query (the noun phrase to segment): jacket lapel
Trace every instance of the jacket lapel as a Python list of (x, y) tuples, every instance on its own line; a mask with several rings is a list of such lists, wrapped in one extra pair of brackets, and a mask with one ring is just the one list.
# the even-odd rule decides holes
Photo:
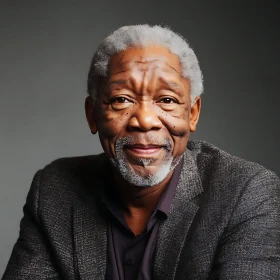
[(170, 280), (174, 279), (182, 248), (190, 227), (199, 207), (192, 200), (203, 191), (201, 182), (195, 160), (190, 150), (186, 150), (183, 160), (184, 160), (178, 184), (171, 208), (170, 216), (161, 225), (159, 229), (155, 251), (154, 272), (154, 280), (162, 280), (166, 279)]
[(81, 280), (105, 279), (106, 266), (106, 262), (107, 256), (106, 257), (107, 247), (107, 228), (106, 221), (100, 217), (100, 213), (90, 205), (85, 204), (84, 200), (79, 202), (81, 203), (75, 206), (73, 216), (74, 245), (78, 267), (79, 275)]
[[(105, 279), (107, 256), (107, 223), (102, 214), (99, 205), (100, 192), (104, 187), (107, 182), (104, 173), (106, 173), (108, 169), (106, 167), (106, 159), (102, 158), (98, 161), (98, 169), (96, 169), (96, 163), (92, 165), (84, 176), (80, 176), (86, 180), (79, 186), (77, 186), (79, 195), (79, 199), (73, 209), (73, 223), (74, 245), (74, 254), (76, 261), (79, 276), (81, 280)], [(92, 173), (94, 169), (96, 173)]]

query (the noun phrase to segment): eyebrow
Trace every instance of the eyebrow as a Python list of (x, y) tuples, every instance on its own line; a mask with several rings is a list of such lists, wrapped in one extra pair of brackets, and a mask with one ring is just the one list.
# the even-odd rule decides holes
[(110, 87), (113, 85), (127, 85), (128, 84), (128, 80), (116, 80), (109, 82), (107, 86)]
[(162, 77), (160, 80), (161, 84), (162, 83), (172, 90), (176, 91), (176, 92), (181, 90), (182, 88), (178, 83), (171, 81), (164, 80)]

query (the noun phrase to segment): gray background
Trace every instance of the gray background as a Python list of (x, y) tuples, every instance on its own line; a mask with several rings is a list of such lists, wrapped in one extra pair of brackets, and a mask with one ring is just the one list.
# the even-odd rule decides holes
[(22, 216), (22, 209), (33, 175), (37, 170), (58, 157), (82, 155), (101, 152), (98, 136), (91, 135), (86, 123), (83, 106), (86, 90), (86, 77), (92, 55), (99, 42), (110, 32), (122, 25), (139, 23), (164, 24), (186, 37), (197, 54), (205, 79), (205, 92), (202, 99), (202, 112), (198, 130), (191, 138), (209, 141), (230, 153), (259, 163), (280, 174), (278, 143), (279, 139), (279, 92), (278, 88), (279, 72), (279, 29), (277, 1), (155, 1), (107, 1), (94, 1), (0, 1), (0, 127), (1, 131), (0, 144), (0, 178), (1, 182), (0, 205), (0, 276), (4, 270), (19, 231), (19, 223)]

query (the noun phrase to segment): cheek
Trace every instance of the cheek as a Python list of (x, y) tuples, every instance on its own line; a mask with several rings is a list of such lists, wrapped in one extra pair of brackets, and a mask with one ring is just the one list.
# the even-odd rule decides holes
[(167, 128), (171, 135), (173, 135), (176, 137), (185, 137), (189, 135), (189, 123), (188, 110), (182, 108), (175, 113), (175, 112), (170, 113), (166, 112), (161, 112), (160, 116), (159, 117), (166, 128)]
[(185, 151), (186, 147), (189, 137), (190, 132), (189, 123), (188, 110), (182, 108), (181, 112), (174, 113), (172, 114), (165, 112), (162, 113), (160, 118), (162, 122), (169, 132), (172, 139), (173, 139), (174, 145), (173, 152), (172, 152), (174, 157), (182, 155)]
[(126, 121), (124, 116), (123, 116), (119, 114), (112, 115), (111, 113), (109, 114), (105, 111), (104, 111), (98, 116), (99, 120), (97, 124), (98, 133), (101, 145), (102, 145), (103, 149), (108, 156), (111, 157), (114, 155), (114, 144), (116, 140), (125, 126)]
[(121, 132), (126, 126), (128, 122), (130, 113), (126, 110), (125, 110), (121, 112), (113, 112), (105, 107), (106, 108), (101, 108), (98, 113), (97, 129), (98, 129), (99, 134), (108, 139), (114, 138), (120, 134)]
[(179, 156), (183, 154), (185, 152), (189, 137), (189, 132), (188, 132), (183, 136), (185, 137), (174, 137), (174, 146), (173, 155), (175, 156)]

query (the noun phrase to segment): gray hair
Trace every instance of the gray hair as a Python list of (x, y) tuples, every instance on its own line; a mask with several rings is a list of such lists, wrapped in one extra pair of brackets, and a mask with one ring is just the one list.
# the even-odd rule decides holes
[(106, 77), (107, 75), (107, 70), (110, 58), (115, 54), (131, 47), (144, 47), (154, 45), (166, 47), (172, 53), (178, 56), (181, 64), (182, 72), (182, 76), (190, 81), (190, 94), (192, 105), (197, 97), (201, 95), (203, 91), (203, 78), (196, 55), (192, 49), (183, 37), (173, 32), (167, 27), (157, 26), (159, 25), (151, 26), (146, 24), (144, 25), (134, 25), (121, 27), (105, 38), (94, 54), (88, 76), (88, 94), (96, 99), (98, 85), (97, 84), (97, 76)]

